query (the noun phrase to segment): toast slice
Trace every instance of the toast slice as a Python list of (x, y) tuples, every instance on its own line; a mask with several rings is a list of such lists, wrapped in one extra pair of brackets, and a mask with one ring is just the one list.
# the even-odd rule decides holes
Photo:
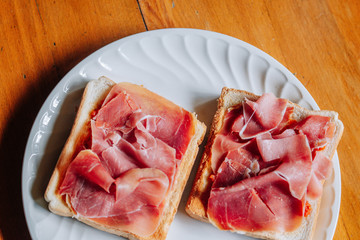
[(62, 151), (52, 175), (45, 193), (45, 200), (49, 203), (48, 208), (54, 213), (62, 216), (71, 217), (75, 217), (80, 221), (98, 229), (124, 237), (130, 239), (139, 239), (143, 240), (158, 239), (165, 239), (170, 225), (174, 217), (183, 191), (190, 173), (201, 143), (204, 137), (206, 126), (196, 119), (195, 114), (192, 114), (195, 128), (195, 132), (191, 139), (189, 144), (183, 156), (174, 179), (172, 188), (164, 200), (165, 206), (160, 220), (160, 224), (152, 235), (144, 237), (139, 236), (130, 232), (122, 231), (113, 227), (105, 226), (85, 217), (77, 216), (72, 209), (69, 198), (64, 198), (59, 192), (59, 188), (65, 176), (66, 171), (69, 165), (76, 155), (79, 147), (87, 140), (91, 132), (90, 121), (94, 110), (99, 109), (110, 90), (116, 83), (105, 77), (101, 77), (97, 80), (90, 81), (85, 88), (79, 109), (69, 137)]
[[(208, 140), (193, 184), (192, 189), (187, 202), (186, 211), (191, 217), (204, 222), (209, 222), (207, 215), (207, 201), (209, 197), (212, 184), (210, 177), (213, 173), (214, 175), (211, 165), (211, 148), (214, 143), (215, 136), (220, 130), (223, 124), (224, 115), (228, 109), (242, 103), (246, 99), (254, 101), (261, 97), (246, 91), (228, 88), (224, 87), (218, 100), (218, 105), (217, 110), (214, 116)], [(253, 237), (267, 239), (288, 239), (311, 239), (313, 233), (315, 228), (316, 220), (320, 206), (321, 197), (315, 200), (306, 200), (310, 203), (312, 210), (308, 216), (303, 218), (301, 226), (296, 231), (282, 233), (271, 231), (247, 232), (239, 231), (238, 233), (244, 234)], [(300, 121), (310, 115), (315, 115), (328, 116), (335, 124), (335, 132), (331, 141), (322, 152), (330, 159), (332, 159), (343, 132), (344, 127), (342, 123), (338, 118), (338, 113), (331, 111), (315, 111), (306, 109), (294, 103), (287, 101), (287, 107), (294, 106), (294, 111), (292, 117), (295, 120)]]

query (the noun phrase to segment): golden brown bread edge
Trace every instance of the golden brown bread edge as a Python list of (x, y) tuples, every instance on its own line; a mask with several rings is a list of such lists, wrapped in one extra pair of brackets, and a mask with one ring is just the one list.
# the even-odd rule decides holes
[(45, 193), (45, 200), (49, 203), (48, 208), (54, 213), (62, 216), (71, 217), (77, 217), (78, 220), (98, 229), (133, 240), (140, 240), (165, 239), (169, 228), (172, 222), (176, 212), (184, 189), (189, 176), (201, 143), (203, 140), (206, 130), (205, 124), (197, 120), (193, 113), (193, 119), (195, 122), (195, 132), (184, 155), (174, 181), (173, 189), (168, 195), (165, 200), (165, 207), (158, 227), (152, 235), (145, 237), (141, 237), (131, 233), (119, 230), (115, 228), (104, 226), (89, 219), (79, 216), (75, 216), (68, 199), (64, 199), (59, 193), (59, 188), (65, 175), (66, 170), (77, 151), (77, 146), (81, 145), (90, 134), (90, 125), (91, 113), (95, 110), (99, 108), (112, 87), (115, 85), (115, 82), (105, 77), (101, 77), (97, 80), (94, 80), (88, 83), (85, 89), (70, 135), (65, 144), (52, 175)]
[[(261, 97), (246, 91), (224, 87), (218, 100), (218, 105), (217, 110), (214, 116), (208, 140), (202, 157), (199, 166), (185, 209), (190, 216), (198, 220), (205, 222), (209, 222), (206, 212), (207, 207), (206, 205), (212, 183), (209, 179), (209, 175), (213, 174), (210, 161), (211, 155), (211, 147), (214, 141), (215, 135), (218, 133), (222, 126), (224, 113), (227, 109), (243, 102), (245, 98), (254, 101)], [(321, 198), (314, 200), (308, 200), (312, 207), (312, 210), (309, 216), (303, 219), (301, 226), (293, 232), (281, 233), (269, 231), (255, 232), (237, 232), (239, 233), (258, 238), (282, 240), (311, 239), (315, 229), (316, 221), (320, 207)], [(338, 118), (338, 113), (333, 111), (319, 110), (309, 110), (289, 101), (287, 102), (288, 106), (293, 106), (294, 108), (293, 118), (299, 121), (310, 115), (316, 115), (329, 116), (335, 124), (336, 126), (334, 137), (325, 149), (324, 152), (331, 160), (342, 135), (344, 127), (342, 123)]]

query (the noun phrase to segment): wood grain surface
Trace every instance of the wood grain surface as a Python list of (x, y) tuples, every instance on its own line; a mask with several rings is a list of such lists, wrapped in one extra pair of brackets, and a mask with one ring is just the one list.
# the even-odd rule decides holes
[(0, 2), (0, 28), (2, 32), (0, 36), (0, 105), (1, 109), (0, 122), (0, 156), (1, 160), (0, 173), (0, 239), (30, 239), (23, 213), (21, 198), (21, 170), (25, 146), (33, 121), (43, 102), (52, 89), (70, 69), (85, 57), (97, 49), (115, 40), (135, 33), (162, 28), (196, 28), (220, 32), (243, 40), (265, 51), (287, 67), (306, 87), (322, 109), (336, 110), (345, 126), (344, 134), (338, 149), (342, 178), (342, 194), (340, 215), (334, 239), (356, 239), (360, 237), (360, 222), (357, 217), (360, 210), (360, 189), (358, 185), (360, 178), (360, 129), (359, 125), (360, 119), (359, 107), (360, 95), (360, 2), (356, 0), (307, 0), (289, 1), (277, 0), (241, 1), (237, 0), (219, 1), (165, 0), (161, 1), (149, 0), (113, 0), (85, 1), (5, 0)]

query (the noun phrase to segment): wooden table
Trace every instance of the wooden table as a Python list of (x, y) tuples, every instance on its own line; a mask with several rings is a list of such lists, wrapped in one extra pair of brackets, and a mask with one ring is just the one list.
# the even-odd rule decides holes
[(63, 76), (81, 60), (97, 49), (113, 41), (135, 33), (162, 28), (199, 28), (223, 33), (243, 40), (267, 52), (293, 72), (296, 76), (309, 91), (322, 109), (329, 109), (338, 111), (345, 126), (343, 137), (338, 148), (342, 178), (342, 198), (340, 215), (334, 239), (359, 239), (360, 223), (358, 216), (360, 209), (360, 160), (360, 116), (358, 107), (360, 100), (360, 2), (356, 0), (344, 0), (254, 1), (244, 1), (234, 0), (226, 1), (210, 0), (206, 1), (176, 0), (157, 1), (153, 0), (110, 0), (88, 1), (2, 0), (0, 4), (0, 105), (1, 109), (0, 122), (1, 163), (0, 170), (0, 239), (30, 239), (23, 213), (21, 197), (21, 171), (24, 151), (28, 135), (36, 115), (46, 97)]

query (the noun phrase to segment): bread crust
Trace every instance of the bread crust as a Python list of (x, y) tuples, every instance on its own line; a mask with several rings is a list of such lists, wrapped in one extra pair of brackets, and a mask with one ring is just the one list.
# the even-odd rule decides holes
[(175, 176), (173, 188), (166, 197), (164, 210), (162, 214), (159, 226), (153, 234), (149, 236), (143, 237), (137, 235), (129, 232), (119, 230), (114, 227), (108, 227), (86, 218), (76, 215), (71, 207), (70, 200), (59, 194), (59, 188), (65, 175), (67, 169), (70, 163), (74, 158), (78, 151), (78, 147), (86, 140), (90, 133), (90, 121), (92, 112), (98, 109), (111, 89), (116, 83), (105, 77), (101, 77), (97, 80), (94, 80), (88, 83), (84, 91), (80, 106), (77, 114), (69, 137), (66, 142), (52, 175), (44, 196), (49, 205), (49, 210), (58, 215), (69, 217), (74, 217), (78, 220), (98, 229), (133, 240), (148, 240), (157, 239), (161, 240), (165, 239), (169, 228), (177, 210), (181, 197), (199, 149), (199, 146), (203, 140), (206, 130), (205, 124), (196, 119), (196, 115), (192, 113), (193, 119), (195, 126), (195, 133), (190, 142)]
[[(223, 118), (226, 112), (226, 110), (241, 103), (246, 99), (254, 101), (261, 97), (246, 91), (224, 87), (218, 100), (217, 110), (214, 116), (210, 131), (209, 137), (191, 190), (185, 209), (189, 216), (204, 222), (209, 222), (207, 215), (207, 200), (209, 197), (212, 181), (208, 178), (213, 174), (210, 161), (211, 157), (211, 148), (214, 142), (215, 136), (221, 129), (223, 122)], [(303, 219), (301, 226), (296, 230), (292, 232), (282, 233), (268, 231), (254, 232), (237, 232), (239, 233), (258, 238), (267, 239), (274, 239), (278, 240), (287, 239), (293, 240), (300, 239), (311, 239), (315, 229), (316, 221), (320, 207), (321, 197), (316, 200), (307, 200), (313, 208), (310, 215)], [(331, 142), (328, 144), (323, 153), (330, 159), (332, 159), (342, 135), (344, 127), (342, 122), (338, 118), (338, 113), (333, 111), (319, 110), (309, 110), (289, 101), (288, 101), (286, 106), (293, 106), (294, 108), (293, 118), (298, 121), (300, 121), (310, 115), (316, 115), (329, 116), (336, 126), (334, 136)]]

